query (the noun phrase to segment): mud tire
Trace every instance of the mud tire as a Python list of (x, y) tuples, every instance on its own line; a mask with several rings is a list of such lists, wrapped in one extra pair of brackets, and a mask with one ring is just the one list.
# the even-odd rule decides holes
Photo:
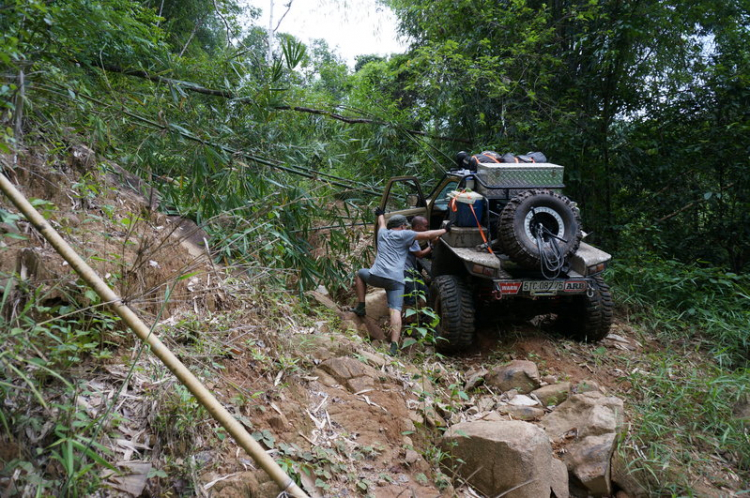
[(605, 338), (609, 333), (613, 319), (613, 302), (610, 289), (601, 276), (597, 275), (593, 277), (591, 288), (589, 293), (574, 297), (572, 302), (565, 303), (557, 312), (558, 317), (555, 326), (561, 334), (586, 342), (597, 342)]
[(578, 249), (582, 236), (580, 214), (578, 210), (567, 197), (547, 190), (529, 190), (518, 195), (509, 201), (502, 211), (498, 223), (497, 229), (502, 246), (509, 257), (518, 264), (527, 268), (539, 268), (541, 261), (541, 254), (533, 235), (535, 226), (540, 223), (566, 241), (550, 238), (549, 243), (556, 242), (559, 246), (563, 257), (567, 258)]
[(454, 354), (466, 349), (473, 344), (475, 331), (475, 308), (471, 292), (464, 280), (454, 275), (442, 275), (435, 278), (430, 289), (431, 306), (441, 320), (435, 330), (437, 338), (436, 347), (437, 351), (444, 354)]

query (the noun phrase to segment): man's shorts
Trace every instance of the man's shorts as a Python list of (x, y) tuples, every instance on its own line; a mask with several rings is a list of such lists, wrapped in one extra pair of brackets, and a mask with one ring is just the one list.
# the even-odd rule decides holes
[(402, 308), (404, 296), (404, 283), (370, 274), (369, 269), (360, 269), (357, 273), (362, 280), (369, 285), (385, 289), (387, 297), (388, 308), (400, 311)]

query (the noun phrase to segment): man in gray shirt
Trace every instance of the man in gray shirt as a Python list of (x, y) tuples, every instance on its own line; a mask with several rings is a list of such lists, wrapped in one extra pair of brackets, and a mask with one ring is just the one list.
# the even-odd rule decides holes
[(358, 303), (354, 311), (359, 316), (365, 316), (365, 297), (367, 284), (386, 289), (390, 320), (390, 351), (392, 355), (397, 353), (401, 330), (401, 312), (404, 294), (404, 268), (409, 249), (415, 240), (433, 240), (450, 231), (450, 224), (444, 229), (417, 232), (407, 229), (408, 223), (407, 219), (401, 215), (393, 215), (386, 224), (383, 210), (379, 208), (374, 212), (377, 216), (377, 246), (378, 250), (374, 264), (370, 269), (360, 269), (355, 276), (355, 285)]

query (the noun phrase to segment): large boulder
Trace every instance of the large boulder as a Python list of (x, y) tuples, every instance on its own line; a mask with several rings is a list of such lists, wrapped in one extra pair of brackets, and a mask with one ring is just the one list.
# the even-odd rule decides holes
[(515, 360), (506, 365), (500, 366), (493, 368), (485, 379), (485, 385), (496, 388), (504, 392), (514, 390), (521, 394), (528, 394), (541, 386), (538, 369), (535, 363), (527, 360)]
[(367, 316), (377, 320), (375, 321), (389, 319), (389, 309), (387, 303), (386, 291), (379, 288), (375, 288), (366, 294), (366, 310)]
[(562, 472), (552, 453), (552, 448), (547, 434), (537, 426), (523, 421), (476, 421), (460, 423), (449, 428), (443, 436), (442, 447), (450, 456), (450, 463), (455, 471), (475, 489), (489, 496), (497, 496), (501, 494), (508, 498), (530, 498), (549, 497), (553, 489), (557, 498), (567, 498), (568, 485), (566, 472)]
[(612, 494), (612, 485), (610, 477), (610, 462), (615, 449), (618, 436), (623, 431), (624, 417), (624, 405), (621, 399), (614, 397), (608, 397), (599, 392), (588, 392), (574, 395), (559, 405), (557, 409), (543, 418), (541, 424), (559, 452), (571, 475), (593, 496), (604, 496)]
[[(305, 294), (326, 308), (338, 314), (340, 318), (342, 326), (342, 330), (352, 330), (356, 331), (363, 337), (368, 337), (373, 340), (385, 341), (385, 335), (377, 321), (372, 318), (368, 304), (368, 316), (364, 317), (360, 317), (351, 311), (343, 310), (325, 293), (318, 291), (309, 291)], [(381, 304), (373, 304), (373, 308), (378, 308)]]

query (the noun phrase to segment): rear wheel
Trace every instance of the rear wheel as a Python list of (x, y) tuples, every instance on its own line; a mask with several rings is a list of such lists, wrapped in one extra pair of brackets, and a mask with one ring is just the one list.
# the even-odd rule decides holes
[(593, 281), (589, 290), (586, 294), (574, 297), (572, 302), (566, 304), (557, 312), (558, 318), (555, 326), (561, 333), (579, 340), (590, 342), (597, 342), (603, 339), (608, 335), (613, 319), (613, 302), (609, 287), (604, 281), (602, 277), (597, 275), (593, 277)]
[(437, 337), (436, 348), (439, 352), (449, 354), (456, 353), (469, 347), (473, 344), (475, 328), (475, 309), (471, 292), (464, 280), (454, 275), (442, 275), (435, 278), (430, 290), (431, 304), (440, 319), (436, 331)]

